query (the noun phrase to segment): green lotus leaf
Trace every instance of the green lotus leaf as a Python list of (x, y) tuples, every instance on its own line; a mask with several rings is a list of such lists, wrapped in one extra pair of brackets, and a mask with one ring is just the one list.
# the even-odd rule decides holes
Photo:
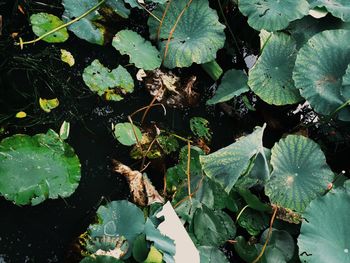
[(114, 48), (115, 48), (123, 55), (127, 54), (130, 58), (130, 63), (134, 63), (136, 67), (141, 68), (145, 70), (152, 70), (158, 68), (161, 64), (161, 60), (159, 52), (151, 43), (152, 42), (147, 41), (137, 33), (133, 31), (129, 30), (121, 30), (114, 36), (112, 44)]
[(322, 19), (317, 19), (310, 16), (307, 16), (300, 19), (292, 22), (287, 29), (291, 34), (296, 41), (298, 50), (314, 35), (323, 31), (333, 29), (347, 29), (348, 25), (340, 20), (336, 18), (328, 16)]
[(265, 126), (262, 127), (257, 127), (253, 133), (247, 136), (239, 138), (236, 142), (211, 154), (204, 156), (200, 156), (200, 161), (204, 171), (208, 177), (219, 183), (228, 194), (238, 179), (248, 168), (251, 158), (256, 156), (259, 152), (263, 152), (262, 139), (263, 133)]
[[(78, 37), (87, 41), (91, 43), (102, 45), (104, 42), (104, 37), (105, 29), (97, 21), (102, 18), (98, 11), (95, 11), (69, 26), (68, 29), (74, 33)], [(63, 0), (62, 3), (65, 9), (62, 18), (64, 22), (68, 22), (81, 15), (89, 10), (98, 4), (98, 0), (82, 0), (78, 1), (74, 0)]]
[(104, 96), (105, 100), (118, 101), (123, 99), (124, 94), (133, 92), (134, 86), (134, 82), (129, 72), (125, 68), (120, 65), (115, 69), (111, 71), (103, 65), (96, 58), (89, 66), (84, 69), (83, 75), (83, 79), (85, 83), (90, 89), (92, 91), (96, 93), (100, 96)]
[(211, 105), (227, 101), (233, 98), (234, 97), (238, 96), (245, 92), (249, 91), (249, 88), (247, 84), (248, 79), (244, 72), (240, 70), (231, 69), (231, 70), (226, 71), (216, 92), (213, 98), (209, 99), (207, 102), (208, 105)]
[(350, 195), (343, 191), (336, 191), (327, 194), (312, 201), (305, 211), (303, 215), (305, 219), (302, 224), (299, 237), (298, 236), (299, 256), (301, 261), (311, 263), (332, 262), (343, 263), (350, 262), (350, 230), (349, 226), (350, 214)]
[(36, 205), (49, 198), (54, 199), (61, 197), (68, 197), (74, 192), (78, 185), (81, 176), (79, 159), (75, 154), (73, 149), (58, 136), (53, 130), (49, 130), (46, 134), (39, 134), (32, 136), (17, 134), (2, 140), (0, 144), (0, 194), (17, 205), (23, 205), (27, 204)]
[[(159, 22), (152, 17), (149, 18), (148, 23), (150, 31), (150, 37), (154, 40), (158, 40), (158, 44), (165, 66), (169, 68), (182, 67), (189, 67), (194, 63), (201, 64), (209, 62), (216, 58), (216, 52), (224, 46), (225, 41), (224, 26), (219, 22), (217, 12), (210, 8), (207, 0), (193, 0), (187, 9), (188, 0), (177, 0), (171, 2), (161, 27), (158, 35)], [(165, 58), (164, 57), (169, 35), (183, 9), (186, 9), (178, 22), (175, 30), (169, 42)], [(153, 12), (156, 16), (161, 18), (166, 8), (166, 5), (159, 5)]]
[(326, 8), (328, 12), (330, 12), (333, 16), (337, 17), (346, 22), (350, 22), (350, 2), (347, 0), (309, 0), (310, 6), (311, 8), (318, 7), (322, 7)]
[(265, 228), (269, 226), (269, 216), (266, 214), (262, 212), (256, 211), (250, 208), (246, 208), (240, 216), (238, 220), (238, 224), (242, 227), (246, 229), (249, 234), (253, 236), (257, 236), (262, 230), (267, 229)]
[[(97, 211), (97, 215), (99, 220), (97, 224), (90, 225), (88, 229), (88, 236), (92, 239), (102, 238), (106, 236), (112, 238), (125, 237), (128, 243), (130, 248), (132, 248), (135, 240), (140, 234), (144, 232), (145, 224), (145, 220), (143, 212), (135, 205), (125, 200), (120, 201), (114, 201), (110, 203), (105, 206), (100, 206)], [(129, 249), (126, 257), (131, 254), (132, 250), (133, 249)]]
[(298, 212), (302, 212), (312, 200), (326, 192), (328, 184), (333, 181), (334, 174), (327, 165), (325, 156), (318, 144), (307, 138), (299, 135), (290, 135), (276, 143), (272, 149), (271, 163), (273, 170), (270, 180), (265, 187), (265, 192), (269, 197), (272, 203), (294, 210)]
[(279, 105), (293, 104), (302, 100), (298, 90), (296, 89), (292, 78), (292, 74), (297, 53), (295, 41), (289, 35), (282, 33), (276, 33), (271, 36), (258, 60), (249, 73), (248, 85), (261, 99), (270, 104)]
[(202, 245), (211, 246), (217, 247), (224, 244), (228, 240), (233, 238), (236, 232), (236, 228), (232, 220), (229, 215), (224, 212), (220, 210), (215, 211), (210, 209), (203, 205), (202, 207), (196, 210), (194, 214), (192, 223), (190, 226), (190, 230), (192, 230), (194, 236), (198, 244)]
[[(268, 247), (278, 249), (281, 253), (281, 257), (284, 262), (290, 262), (294, 255), (295, 248), (295, 244), (292, 236), (286, 231), (282, 230), (272, 229), (271, 235), (269, 240)], [(266, 229), (262, 234), (261, 236), (260, 243), (263, 244), (265, 243), (268, 236), (269, 229)], [(266, 259), (266, 263), (272, 262), (276, 262), (275, 261), (269, 260), (267, 259), (271, 257), (277, 257), (272, 254), (277, 254), (272, 251), (271, 249), (270, 251), (272, 255), (269, 256), (269, 251), (267, 251), (264, 255)]]
[[(313, 109), (318, 113), (325, 115), (330, 115), (340, 106), (344, 104), (346, 100), (341, 94), (342, 83), (342, 79), (350, 62), (350, 45), (344, 45), (350, 38), (350, 30), (328, 30), (315, 35), (302, 47), (298, 53), (293, 74), (293, 78), (296, 86), (300, 91), (301, 95), (308, 101)], [(350, 120), (350, 110), (346, 108), (339, 112), (338, 118), (345, 121)]]
[(252, 262), (256, 259), (259, 254), (259, 252), (254, 245), (253, 245), (246, 241), (244, 237), (243, 236), (239, 236), (235, 238), (236, 242), (234, 245), (235, 250), (238, 255), (246, 262)]
[(350, 64), (349, 64), (345, 74), (343, 77), (341, 90), (341, 94), (345, 101), (349, 101), (350, 99)]
[(229, 263), (229, 262), (224, 253), (217, 248), (216, 247), (208, 246), (201, 246), (197, 248), (200, 254), (200, 262), (203, 263), (210, 263), (214, 262), (219, 263)]
[[(122, 144), (126, 146), (130, 146), (135, 144), (142, 139), (142, 134), (139, 128), (138, 127), (127, 122), (128, 123), (119, 123), (115, 125), (114, 130), (114, 134), (118, 141)], [(137, 138), (134, 137), (136, 136)]]
[[(51, 14), (45, 13), (37, 13), (30, 16), (30, 20), (32, 27), (33, 32), (39, 37), (52, 30), (64, 24), (62, 20), (61, 20), (56, 16)], [(56, 43), (65, 42), (68, 38), (69, 36), (66, 28), (63, 28), (43, 38), (44, 41), (51, 43)]]
[(149, 253), (150, 249), (147, 240), (146, 242), (146, 238), (145, 234), (140, 234), (135, 240), (133, 247), (133, 258), (138, 262), (143, 262), (147, 257)]
[(309, 3), (305, 0), (285, 0), (281, 1), (271, 0), (239, 0), (239, 10), (246, 16), (248, 16), (248, 22), (250, 26), (257, 30), (265, 29), (268, 31), (277, 31), (286, 28), (290, 22), (308, 15), (309, 11)]

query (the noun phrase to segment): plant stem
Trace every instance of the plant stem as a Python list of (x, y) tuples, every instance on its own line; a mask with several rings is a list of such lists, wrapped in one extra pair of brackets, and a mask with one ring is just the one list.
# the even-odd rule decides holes
[(97, 9), (103, 4), (107, 1), (105, 0), (101, 0), (98, 4), (93, 7), (78, 17), (60, 26), (55, 28), (48, 32), (33, 40), (27, 41), (23, 41), (22, 38), (19, 38), (19, 42), (15, 42), (15, 45), (20, 45), (21, 47), (21, 49), (23, 49), (23, 45), (36, 43), (49, 35), (62, 29), (67, 27), (85, 17)]

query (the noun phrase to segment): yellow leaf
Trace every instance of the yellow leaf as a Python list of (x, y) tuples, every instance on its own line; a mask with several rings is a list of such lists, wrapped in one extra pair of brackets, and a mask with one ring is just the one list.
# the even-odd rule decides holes
[(25, 113), (27, 112), (22, 111), (18, 112), (15, 116), (17, 118), (24, 118), (28, 115)]
[(75, 64), (75, 60), (72, 54), (68, 51), (64, 49), (61, 49), (61, 60), (66, 63), (71, 67)]
[(51, 99), (45, 99), (39, 98), (39, 104), (42, 110), (43, 110), (48, 113), (52, 111), (51, 110), (59, 106), (59, 100), (57, 98)]

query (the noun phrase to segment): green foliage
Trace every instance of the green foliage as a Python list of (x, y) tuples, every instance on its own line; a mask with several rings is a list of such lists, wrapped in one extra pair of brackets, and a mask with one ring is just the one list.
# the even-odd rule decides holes
[[(64, 24), (58, 17), (51, 14), (45, 13), (37, 13), (32, 15), (31, 14), (30, 20), (32, 27), (33, 32), (39, 37), (52, 30)], [(56, 43), (65, 42), (68, 38), (69, 36), (66, 28), (64, 28), (43, 38), (43, 40), (49, 43)]]
[(236, 142), (211, 154), (204, 156), (200, 156), (200, 161), (204, 171), (207, 176), (221, 185), (227, 193), (229, 193), (241, 175), (245, 173), (250, 164), (250, 159), (255, 157), (258, 153), (263, 153), (262, 138), (265, 127), (263, 127), (257, 127), (253, 133), (247, 136), (239, 138)]
[(248, 16), (248, 22), (250, 26), (257, 30), (265, 29), (268, 31), (277, 31), (286, 28), (290, 22), (294, 20), (299, 19), (307, 15), (309, 11), (309, 6), (307, 0), (285, 0), (281, 1), (271, 0), (239, 0), (239, 10), (246, 16)]
[[(209, 62), (216, 58), (216, 52), (224, 46), (225, 39), (224, 26), (218, 21), (218, 17), (216, 11), (210, 8), (207, 0), (193, 0), (190, 5), (183, 14), (177, 24), (176, 29), (172, 35), (168, 45), (167, 45), (169, 34), (177, 21), (178, 17), (187, 4), (188, 0), (179, 0), (171, 2), (163, 22), (158, 36), (159, 21), (150, 16), (148, 23), (150, 31), (150, 39), (158, 41), (159, 50), (164, 61), (164, 65), (168, 68), (183, 67), (189, 67), (194, 63), (201, 64)], [(161, 17), (166, 8), (166, 5), (159, 5), (153, 12), (157, 17)], [(164, 55), (166, 51), (166, 57)]]
[(299, 92), (294, 85), (292, 74), (296, 57), (297, 56), (296, 43), (291, 36), (283, 33), (274, 33), (269, 39), (261, 55), (253, 68), (250, 70), (248, 84), (251, 88), (261, 99), (270, 104), (279, 105), (283, 105), (296, 103), (302, 100)]
[(144, 262), (144, 261), (147, 257), (150, 251), (150, 249), (146, 240), (146, 235), (144, 234), (140, 234), (135, 240), (132, 252), (133, 258), (138, 262)]
[(298, 239), (299, 253), (300, 261), (305, 262), (313, 263), (320, 262), (336, 262), (342, 263), (349, 262), (350, 258), (349, 248), (350, 240), (350, 230), (348, 226), (350, 215), (350, 194), (340, 190), (337, 191), (329, 193), (312, 201), (311, 203), (305, 211), (303, 215), (305, 219), (302, 224), (299, 238)]
[(81, 176), (79, 159), (75, 154), (73, 148), (63, 141), (56, 132), (50, 130), (45, 134), (37, 134), (32, 137), (27, 135), (17, 134), (2, 140), (0, 144), (0, 192), (2, 196), (18, 205), (25, 205), (27, 204), (36, 205), (49, 198), (54, 199), (61, 197), (68, 197), (74, 192), (78, 185)]
[(239, 70), (232, 69), (227, 71), (226, 71), (216, 92), (213, 98), (209, 99), (207, 102), (208, 105), (211, 105), (227, 101), (242, 94), (243, 93), (249, 91), (249, 88), (247, 84), (248, 79), (244, 72)]
[(326, 192), (328, 184), (333, 181), (334, 175), (326, 163), (326, 159), (318, 144), (307, 138), (299, 135), (288, 135), (285, 139), (281, 139), (272, 149), (271, 164), (273, 168), (270, 181), (266, 185), (265, 192), (269, 197), (271, 202), (294, 210), (298, 212), (303, 212), (311, 200), (312, 200)]
[(190, 120), (190, 128), (194, 135), (199, 138), (203, 139), (208, 142), (210, 142), (212, 137), (212, 134), (209, 127), (209, 121), (201, 117), (192, 117)]
[(135, 144), (142, 139), (142, 134), (139, 128), (138, 127), (127, 122), (128, 123), (119, 123), (115, 125), (114, 130), (114, 134), (117, 140), (122, 144), (126, 146), (130, 146)]
[[(300, 50), (297, 56), (293, 77), (295, 84), (300, 90), (301, 94), (310, 104), (315, 111), (324, 115), (330, 115), (339, 107), (349, 99), (349, 97), (345, 97), (341, 94), (342, 84), (342, 78), (350, 62), (350, 47), (344, 44), (350, 37), (350, 30), (328, 30), (314, 35)], [(344, 108), (339, 114), (339, 119), (346, 121), (350, 121), (350, 113), (348, 108)], [(322, 53), (321, 57), (317, 56)]]
[(134, 82), (130, 74), (124, 67), (119, 65), (116, 69), (110, 70), (103, 65), (96, 59), (89, 66), (84, 69), (83, 75), (83, 79), (85, 83), (90, 89), (91, 91), (96, 92), (99, 96), (103, 96), (107, 100), (115, 101), (119, 101), (123, 99), (123, 95), (133, 92), (134, 86)]
[(265, 213), (254, 210), (250, 208), (246, 208), (240, 216), (238, 220), (238, 224), (242, 227), (246, 229), (249, 234), (253, 236), (257, 236), (260, 232), (268, 227), (269, 223), (269, 217)]
[(152, 70), (157, 68), (161, 65), (161, 60), (159, 52), (154, 46), (152, 46), (151, 42), (147, 41), (143, 38), (137, 33), (133, 31), (129, 30), (121, 30), (114, 36), (112, 45), (123, 55), (127, 54), (130, 58), (130, 63), (133, 63), (136, 67), (141, 68), (145, 70)]
[(214, 247), (208, 246), (201, 246), (197, 248), (200, 254), (200, 262), (203, 263), (209, 263), (213, 262), (220, 263), (227, 263), (229, 262), (226, 257), (225, 254), (218, 249)]
[(180, 146), (175, 136), (171, 135), (167, 136), (168, 135), (162, 135), (158, 136), (157, 140), (160, 146), (161, 147), (165, 154), (169, 154), (173, 152), (177, 151)]

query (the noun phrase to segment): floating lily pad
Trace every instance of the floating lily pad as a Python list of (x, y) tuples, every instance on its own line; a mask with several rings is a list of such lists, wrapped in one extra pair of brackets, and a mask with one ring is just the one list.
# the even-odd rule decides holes
[(325, 157), (318, 144), (307, 138), (299, 135), (290, 135), (276, 143), (272, 149), (271, 163), (273, 170), (270, 180), (265, 187), (265, 192), (269, 197), (271, 202), (280, 206), (291, 209), (298, 212), (302, 212), (312, 200), (326, 192), (328, 184), (333, 181), (334, 174), (327, 165)]
[(318, 7), (323, 7), (334, 16), (339, 18), (346, 22), (350, 22), (350, 1), (346, 0), (309, 0), (309, 1), (311, 8)]
[(84, 69), (83, 75), (83, 79), (85, 83), (90, 89), (91, 91), (96, 92), (99, 96), (103, 96), (107, 100), (115, 101), (119, 101), (123, 99), (123, 95), (133, 92), (134, 86), (134, 82), (129, 72), (125, 68), (120, 65), (115, 69), (111, 71), (103, 65), (96, 59), (89, 66)]
[(122, 144), (128, 146), (130, 146), (135, 144), (142, 139), (142, 134), (139, 128), (138, 127), (127, 122), (128, 123), (118, 123), (114, 128), (114, 134), (118, 141)]
[(350, 230), (349, 226), (350, 214), (350, 195), (343, 191), (335, 191), (337, 192), (327, 194), (312, 201), (305, 211), (303, 215), (305, 219), (302, 224), (298, 240), (299, 252), (300, 261), (309, 263), (330, 262), (345, 263), (350, 262)]
[(294, 20), (299, 19), (309, 14), (309, 3), (305, 0), (285, 0), (281, 1), (271, 0), (239, 0), (239, 8), (242, 13), (246, 16), (248, 16), (248, 22), (250, 26), (257, 30), (265, 29), (269, 31), (277, 31), (286, 28), (290, 22)]
[(61, 51), (61, 60), (66, 63), (71, 67), (74, 66), (75, 62), (75, 60), (72, 54), (68, 51), (64, 49), (59, 50)]
[(51, 99), (47, 99), (39, 98), (39, 105), (42, 110), (48, 113), (50, 113), (52, 109), (54, 109), (58, 107), (59, 105), (59, 100), (57, 98)]
[[(52, 30), (64, 24), (63, 21), (56, 16), (51, 14), (45, 13), (37, 13), (30, 16), (30, 20), (32, 27), (33, 32), (39, 37)], [(51, 43), (56, 43), (65, 42), (68, 38), (69, 36), (66, 28), (63, 28), (43, 38), (44, 41)]]
[[(296, 86), (300, 91), (301, 95), (308, 101), (313, 109), (318, 113), (325, 115), (330, 115), (340, 106), (344, 104), (346, 100), (341, 94), (342, 83), (342, 79), (350, 62), (350, 46), (345, 44), (350, 38), (350, 30), (328, 30), (315, 35), (302, 47), (298, 53), (293, 74), (293, 78)], [(350, 120), (350, 110), (346, 108), (339, 112), (338, 118), (345, 121)]]
[[(154, 40), (158, 40), (158, 43), (162, 58), (164, 59), (164, 66), (169, 68), (182, 67), (189, 67), (194, 63), (201, 64), (209, 62), (216, 58), (216, 52), (224, 46), (225, 38), (224, 30), (225, 26), (220, 23), (216, 11), (210, 8), (207, 0), (193, 0), (187, 9), (188, 0), (177, 0), (171, 2), (161, 27), (158, 35), (159, 22), (150, 16), (148, 23), (150, 30), (150, 37)], [(170, 39), (165, 59), (164, 58), (169, 35), (183, 9), (186, 9), (178, 22), (175, 30)], [(159, 5), (153, 12), (156, 16), (161, 18), (166, 8), (166, 5)]]
[(249, 88), (247, 84), (248, 78), (244, 73), (245, 72), (238, 70), (232, 69), (227, 71), (226, 71), (216, 92), (215, 93), (214, 97), (208, 100), (207, 103), (209, 105), (217, 104), (218, 103), (227, 101), (235, 97), (240, 95), (245, 92), (249, 91)]
[(114, 36), (112, 45), (123, 55), (127, 54), (130, 58), (130, 63), (134, 63), (136, 67), (141, 68), (145, 70), (152, 70), (157, 68), (161, 65), (161, 60), (159, 52), (154, 46), (152, 46), (151, 42), (147, 41), (137, 33), (133, 31), (129, 30), (121, 30)]
[(208, 177), (219, 183), (228, 194), (238, 179), (247, 169), (250, 163), (250, 159), (258, 154), (258, 153), (263, 151), (262, 140), (263, 133), (265, 126), (263, 127), (257, 127), (253, 133), (247, 136), (239, 138), (236, 142), (211, 154), (204, 156), (200, 156), (200, 159), (203, 169)]
[(46, 134), (38, 134), (33, 137), (19, 134), (3, 139), (0, 144), (0, 193), (7, 199), (18, 205), (23, 205), (27, 204), (36, 205), (42, 202), (46, 199), (55, 199), (59, 197), (68, 197), (74, 192), (78, 185), (80, 178), (80, 163), (72, 148), (59, 137), (53, 130), (49, 130)]
[(296, 43), (289, 35), (282, 33), (276, 33), (271, 36), (258, 60), (252, 69), (250, 70), (248, 84), (250, 87), (261, 99), (270, 104), (279, 105), (283, 105), (296, 103), (302, 100), (298, 90), (294, 85), (294, 82), (292, 78), (292, 74), (297, 53), (296, 47)]
[[(97, 21), (102, 17), (97, 10), (94, 11), (77, 22), (74, 23), (67, 28), (74, 33), (78, 37), (87, 41), (91, 43), (102, 45), (104, 42), (104, 37), (105, 29)], [(78, 1), (74, 0), (63, 0), (62, 5), (64, 6), (65, 10), (62, 16), (63, 22), (68, 22), (81, 15), (89, 10), (98, 4), (98, 0), (82, 0)]]

